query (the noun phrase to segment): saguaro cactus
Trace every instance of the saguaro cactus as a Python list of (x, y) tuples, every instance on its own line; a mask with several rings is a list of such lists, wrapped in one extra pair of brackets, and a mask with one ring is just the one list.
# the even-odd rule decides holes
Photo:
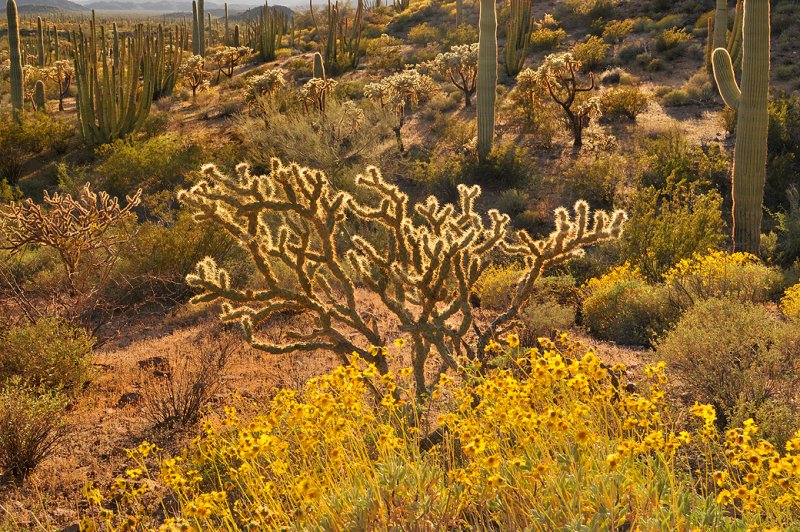
[(197, 1), (193, 0), (192, 5), (192, 49), (193, 55), (200, 55), (200, 45), (198, 25), (198, 16)]
[(205, 39), (205, 31), (204, 20), (205, 16), (204, 7), (204, 0), (197, 0), (197, 25), (198, 37), (199, 55), (205, 57), (206, 46)]
[(38, 80), (35, 85), (33, 100), (36, 109), (34, 110), (47, 113), (46, 102), (46, 95), (44, 82), (42, 80)]
[(19, 21), (17, 7), (15, 0), (7, 0), (7, 7), (8, 31), (10, 66), (10, 74), (9, 72), (11, 101), (14, 112), (15, 119), (19, 120), (23, 108), (24, 94), (23, 84), (24, 80), (20, 48)]
[(497, 48), (497, 25), (495, 0), (480, 0), (478, 76), (477, 81), (477, 147), (479, 158), (483, 161), (491, 151), (493, 141), (495, 122), (495, 109), (498, 55)]
[(238, 24), (234, 26), (233, 39), (233, 46), (238, 48), (239, 46), (240, 48), (240, 33), (239, 26)]
[(226, 1), (224, 4), (224, 45), (230, 45), (229, 38), (229, 28), (228, 9), (228, 5)]
[(44, 37), (43, 26), (43, 22), (41, 17), (37, 17), (37, 52), (38, 66), (42, 69), (45, 65)]
[(712, 58), (715, 77), (720, 93), (726, 104), (738, 112), (734, 157), (733, 180), (733, 241), (736, 250), (755, 254), (759, 253), (762, 206), (766, 176), (768, 119), (768, 101), (770, 62), (770, 11), (769, 0), (746, 0), (743, 11), (743, 30), (741, 87), (736, 83), (733, 60), (729, 51), (721, 47), (715, 50)]

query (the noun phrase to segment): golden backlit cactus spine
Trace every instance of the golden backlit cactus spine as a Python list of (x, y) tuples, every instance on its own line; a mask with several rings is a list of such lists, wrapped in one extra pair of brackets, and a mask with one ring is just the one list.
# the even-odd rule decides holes
[[(198, 221), (206, 220), (226, 230), (250, 255), (261, 278), (253, 287), (233, 287), (230, 275), (210, 258), (203, 259), (186, 281), (200, 291), (193, 302), (222, 302), (221, 320), (241, 322), (246, 339), (257, 349), (274, 354), (325, 350), (335, 353), (347, 365), (354, 354), (374, 364), (381, 375), (389, 371), (385, 349), (400, 330), (411, 351), (416, 394), (423, 400), (429, 395), (443, 371), (464, 371), (463, 362), (485, 360), (494, 355), (486, 348), (492, 339), (514, 327), (519, 309), (531, 298), (534, 284), (544, 270), (580, 253), (584, 246), (620, 236), (626, 215), (619, 210), (610, 215), (598, 210), (592, 217), (585, 201), (576, 203), (574, 216), (565, 209), (556, 210), (556, 231), (541, 241), (522, 231), (511, 234), (509, 216), (491, 209), (485, 217), (474, 208), (482, 190), (477, 186), (458, 185), (458, 202), (443, 205), (433, 196), (412, 206), (408, 196), (372, 166), (354, 182), (368, 192), (364, 201), (335, 189), (323, 172), (273, 160), (266, 175), (253, 175), (246, 164), (238, 165), (235, 176), (225, 175), (212, 165), (202, 167), (203, 180), (190, 189), (178, 192), (179, 200), (193, 210)], [(488, 324), (477, 324), (470, 297), (480, 276), (491, 263), (490, 257), (503, 254), (520, 260), (527, 266), (510, 306)], [(260, 336), (259, 329), (272, 315), (288, 312), (298, 314), (281, 339)], [(361, 226), (380, 227), (381, 231), (354, 235), (350, 229)], [(439, 372), (424, 371), (437, 356)]]
[(20, 119), (23, 108), (24, 96), (24, 77), (22, 63), (22, 57), (20, 47), (19, 20), (17, 6), (15, 0), (7, 0), (7, 11), (8, 33), (10, 66), (9, 71), (11, 103), (16, 121)]
[(715, 77), (719, 91), (726, 104), (737, 111), (737, 119), (733, 174), (733, 238), (735, 250), (759, 254), (764, 188), (766, 179), (770, 58), (770, 11), (769, 0), (745, 0), (743, 8), (743, 31), (741, 87), (736, 82), (733, 60), (729, 51), (721, 47), (715, 50), (712, 58)]
[(496, 5), (495, 0), (480, 0), (479, 29), (479, 47), (477, 89), (477, 148), (479, 159), (484, 160), (488, 156), (492, 148), (495, 126), (495, 111), (498, 57), (497, 46), (497, 28)]

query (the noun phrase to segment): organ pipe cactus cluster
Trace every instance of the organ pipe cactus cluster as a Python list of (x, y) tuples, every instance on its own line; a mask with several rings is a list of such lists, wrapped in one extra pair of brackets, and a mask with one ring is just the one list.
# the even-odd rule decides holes
[(288, 26), (287, 16), (283, 13), (275, 9), (270, 9), (266, 1), (258, 18), (258, 23), (255, 28), (253, 48), (257, 50), (261, 61), (265, 62), (274, 60), (276, 56), (276, 51)]
[(480, 159), (485, 160), (492, 148), (495, 125), (495, 111), (498, 57), (497, 46), (497, 29), (496, 6), (495, 0), (480, 0), (478, 69), (477, 80), (477, 151)]
[(177, 80), (180, 64), (182, 51), (178, 41), (173, 39), (173, 34), (169, 32), (168, 43), (165, 37), (163, 27), (159, 24), (155, 35), (150, 36), (151, 41), (151, 47), (155, 52), (154, 92), (153, 99), (157, 100), (163, 97), (171, 95)]
[(337, 0), (333, 5), (329, 0), (327, 13), (328, 17), (328, 26), (324, 46), (324, 62), (335, 69), (345, 67), (356, 68), (363, 55), (363, 51), (361, 47), (361, 39), (363, 31), (363, 24), (364, 4), (363, 0), (357, 0), (356, 8), (351, 20), (344, 16)]
[(147, 117), (152, 103), (156, 65), (152, 45), (141, 24), (137, 26), (132, 36), (120, 36), (114, 25), (112, 45), (109, 49), (104, 27), (100, 27), (98, 34), (93, 16), (88, 36), (84, 35), (82, 27), (72, 38), (75, 45), (75, 78), (77, 90), (76, 102), (81, 133), (86, 141), (93, 145), (104, 144), (125, 136), (137, 130)]
[(737, 111), (737, 119), (733, 174), (733, 241), (736, 250), (755, 254), (759, 253), (763, 197), (766, 177), (770, 59), (770, 9), (769, 0), (745, 0), (743, 8), (743, 25), (741, 86), (736, 83), (733, 58), (726, 48), (715, 49), (712, 58), (716, 82), (721, 95), (727, 105)]
[(532, 0), (511, 0), (509, 17), (506, 28), (505, 65), (506, 71), (509, 76), (515, 76), (522, 70), (528, 51), (532, 29), (532, 19), (531, 14), (532, 4)]
[(7, 0), (7, 9), (8, 31), (10, 65), (9, 70), (11, 103), (14, 111), (15, 120), (20, 120), (23, 107), (24, 95), (24, 77), (22, 65), (22, 59), (20, 47), (19, 22), (17, 7), (15, 0)]

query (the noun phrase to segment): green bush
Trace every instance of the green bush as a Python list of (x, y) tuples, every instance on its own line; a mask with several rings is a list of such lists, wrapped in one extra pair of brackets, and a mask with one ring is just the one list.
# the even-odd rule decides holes
[(366, 45), (366, 54), (369, 61), (369, 70), (376, 72), (396, 72), (403, 69), (404, 61), (404, 57), (402, 51), (403, 41), (395, 37), (384, 34), (379, 37), (368, 41)]
[(411, 42), (418, 45), (424, 45), (439, 39), (440, 35), (440, 30), (425, 22), (415, 26), (409, 30), (408, 37)]
[(798, 428), (800, 417), (800, 356), (800, 329), (795, 324), (783, 323), (775, 319), (765, 307), (728, 299), (709, 299), (687, 310), (674, 329), (657, 343), (657, 355), (677, 377), (682, 389), (689, 393), (689, 402), (709, 403), (716, 407), (721, 425), (737, 425), (752, 417), (772, 441), (780, 446), (792, 432)]
[(483, 272), (475, 286), (475, 292), (479, 298), (481, 307), (491, 309), (503, 309), (508, 307), (513, 297), (515, 290), (517, 284), (525, 270), (521, 267), (517, 265), (512, 265), (505, 267), (498, 265), (491, 265)]
[(553, 28), (542, 26), (533, 31), (530, 38), (531, 51), (551, 51), (557, 48), (567, 37), (566, 31), (561, 28)]
[(102, 160), (97, 166), (95, 172), (100, 179), (100, 186), (110, 194), (122, 198), (133, 193), (139, 188), (149, 192), (173, 189), (177, 186), (185, 183), (186, 174), (197, 167), (200, 150), (196, 145), (176, 134), (166, 134), (142, 140), (118, 139), (112, 143), (103, 145), (96, 149), (96, 155)]
[(583, 287), (584, 298), (582, 307), (584, 324), (592, 334), (601, 339), (613, 341), (619, 344), (645, 346), (650, 345), (653, 339), (667, 329), (675, 317), (675, 310), (670, 304), (668, 292), (663, 286), (650, 286), (638, 270), (625, 264), (598, 278), (589, 280)]
[(621, 257), (637, 267), (650, 281), (659, 282), (664, 273), (680, 261), (719, 246), (725, 239), (725, 224), (722, 218), (722, 197), (715, 191), (699, 193), (696, 186), (682, 182), (678, 184), (671, 184), (662, 190), (650, 187), (639, 190), (628, 206), (629, 219), (620, 242)]
[(597, 208), (609, 208), (613, 207), (619, 190), (625, 179), (625, 168), (628, 162), (623, 156), (615, 153), (600, 153), (578, 159), (564, 171), (563, 181), (569, 194), (569, 200), (584, 199)]
[(476, 28), (469, 24), (461, 24), (454, 30), (448, 32), (442, 43), (443, 49), (449, 49), (456, 45), (472, 44), (478, 41), (479, 36)]
[(576, 309), (572, 306), (564, 305), (554, 301), (545, 301), (543, 302), (534, 302), (527, 305), (520, 311), (520, 321), (522, 322), (521, 341), (524, 346), (536, 345), (536, 340), (541, 337), (549, 337), (557, 331), (566, 331), (575, 325)]
[(595, 70), (602, 64), (610, 47), (601, 38), (594, 36), (590, 36), (582, 43), (577, 43), (572, 47), (571, 51), (576, 60), (580, 61), (582, 70), (586, 72)]
[(31, 113), (23, 115), (23, 120), (19, 123), (13, 120), (9, 114), (0, 114), (0, 181), (4, 180), (11, 185), (16, 185), (23, 173), (24, 165), (30, 157), (36, 155), (49, 148), (58, 154), (62, 153), (69, 147), (69, 142), (75, 135), (75, 127), (60, 119), (41, 113)]
[(692, 35), (682, 28), (675, 28), (673, 27), (660, 32), (656, 37), (654, 42), (656, 51), (665, 55), (672, 59), (680, 54), (677, 49), (692, 39)]
[(624, 20), (610, 21), (603, 30), (602, 36), (605, 41), (612, 44), (618, 44), (622, 42), (632, 30), (635, 22), (631, 19), (626, 19)]
[(0, 473), (9, 475), (19, 483), (44, 460), (54, 453), (57, 447), (67, 435), (67, 429), (63, 419), (65, 406), (64, 398), (56, 392), (39, 390), (28, 387), (19, 380), (13, 379), (0, 384)]
[(793, 185), (797, 185), (797, 177), (800, 173), (800, 94), (796, 93), (790, 96), (779, 94), (770, 99), (769, 108), (768, 152), (767, 180), (765, 186), (764, 204), (769, 210), (787, 209), (791, 206), (786, 194), (787, 190)]
[(612, 119), (622, 117), (633, 120), (648, 108), (650, 101), (649, 95), (643, 92), (639, 87), (631, 86), (621, 86), (612, 88), (604, 91), (600, 96), (600, 100), (603, 116)]
[(777, 268), (765, 266), (756, 256), (745, 253), (735, 253), (731, 254), (721, 251), (715, 251), (704, 254), (699, 254), (681, 261), (665, 274), (665, 281), (671, 292), (672, 299), (683, 307), (689, 307), (702, 300), (726, 298), (744, 302), (761, 303), (769, 300), (780, 292), (783, 276)]
[(93, 338), (83, 329), (73, 327), (57, 318), (43, 318), (34, 324), (12, 327), (0, 337), (0, 382), (16, 377), (25, 385), (36, 386), (43, 386), (49, 389), (75, 392), (91, 379)]
[(643, 165), (640, 177), (640, 184), (645, 187), (652, 186), (663, 190), (670, 184), (676, 184), (682, 182), (696, 184), (699, 190), (715, 189), (721, 193), (725, 193), (730, 185), (730, 165), (729, 156), (717, 142), (704, 145), (691, 144), (679, 130), (672, 129), (644, 142)]

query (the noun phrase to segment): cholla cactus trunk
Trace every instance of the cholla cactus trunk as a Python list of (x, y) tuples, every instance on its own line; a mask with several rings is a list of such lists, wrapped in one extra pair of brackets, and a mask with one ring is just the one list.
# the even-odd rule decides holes
[(479, 158), (484, 161), (492, 149), (495, 125), (495, 110), (498, 54), (497, 49), (497, 31), (496, 8), (495, 0), (480, 0), (479, 30), (479, 50), (477, 88), (477, 149)]
[(34, 91), (33, 99), (36, 111), (47, 113), (45, 86), (43, 80), (37, 80)]
[(193, 55), (200, 55), (200, 47), (198, 25), (198, 17), (197, 0), (193, 0), (192, 5), (192, 47)]
[(769, 0), (747, 0), (743, 9), (743, 27), (741, 88), (736, 84), (733, 59), (726, 49), (720, 48), (714, 51), (713, 63), (716, 80), (721, 94), (727, 105), (737, 110), (737, 120), (733, 175), (733, 237), (735, 250), (759, 254), (764, 188), (766, 178), (770, 57), (770, 11)]
[(22, 61), (22, 57), (20, 47), (19, 22), (17, 7), (15, 0), (7, 0), (7, 7), (8, 33), (9, 47), (10, 69), (9, 73), (11, 102), (14, 114), (16, 120), (20, 120), (24, 101), (24, 79)]
[(45, 66), (45, 59), (44, 37), (43, 22), (41, 17), (37, 17), (37, 55), (38, 65), (41, 69)]
[(322, 56), (319, 52), (316, 52), (313, 57), (312, 77), (322, 79), (326, 79), (324, 64)]
[(510, 7), (509, 19), (507, 23), (505, 65), (506, 71), (509, 76), (516, 76), (521, 70), (524, 64), (527, 54), (530, 41), (532, 27), (531, 18), (532, 0), (511, 0)]

